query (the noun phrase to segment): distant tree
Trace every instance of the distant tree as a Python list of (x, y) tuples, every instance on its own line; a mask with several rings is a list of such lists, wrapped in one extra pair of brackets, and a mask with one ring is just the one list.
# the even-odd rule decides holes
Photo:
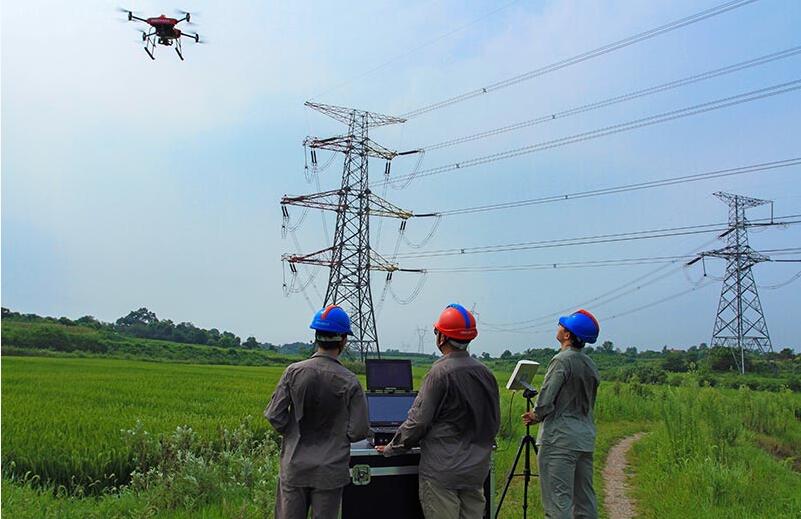
[(614, 353), (614, 343), (611, 341), (607, 341), (602, 342), (601, 348), (603, 353), (610, 354)]
[(628, 347), (625, 351), (626, 356), (631, 357), (636, 357), (638, 353), (638, 349), (637, 348), (632, 346), (633, 347)]
[(481, 355), (481, 359), (485, 360), (489, 360), (491, 359), (491, 355), (487, 352), (483, 352)]
[(89, 315), (81, 317), (75, 321), (75, 324), (94, 328), (98, 329), (102, 327), (104, 323), (102, 323), (93, 316)]
[[(729, 348), (717, 346), (717, 347), (710, 348), (706, 360), (708, 366), (710, 370), (718, 372), (736, 370), (737, 366), (733, 355), (733, 351)], [(746, 371), (750, 366), (750, 360), (748, 356), (746, 356)]]
[(158, 322), (158, 319), (155, 313), (144, 307), (130, 312), (127, 316), (119, 318), (116, 322), (117, 325), (122, 326), (133, 326), (138, 324), (147, 325)]
[(511, 351), (507, 349), (508, 350), (504, 350), (500, 358), (503, 359), (509, 359), (513, 356), (512, 355)]
[(243, 348), (250, 349), (255, 349), (259, 347), (259, 344), (255, 337), (251, 336), (246, 339), (246, 340), (242, 345)]
[(778, 354), (779, 358), (784, 360), (788, 360), (793, 359), (795, 355), (793, 350), (791, 348), (787, 347), (781, 350)]
[(666, 355), (662, 363), (662, 368), (667, 371), (676, 372), (684, 372), (688, 370), (687, 362), (684, 355), (680, 352), (674, 351), (669, 351)]

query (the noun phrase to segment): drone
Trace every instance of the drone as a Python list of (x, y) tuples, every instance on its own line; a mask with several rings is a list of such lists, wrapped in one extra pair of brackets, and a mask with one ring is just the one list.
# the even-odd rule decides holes
[(126, 13), (128, 21), (137, 21), (146, 23), (151, 27), (146, 31), (141, 31), (142, 35), (142, 40), (145, 44), (144, 49), (151, 59), (155, 60), (154, 52), (157, 44), (167, 46), (174, 46), (176, 52), (181, 60), (185, 60), (182, 53), (182, 37), (188, 38), (196, 43), (205, 43), (198, 34), (186, 33), (176, 27), (179, 23), (184, 22), (190, 23), (191, 13), (182, 11), (183, 18), (174, 18), (168, 17), (163, 14), (157, 17), (143, 18), (136, 16), (132, 11), (125, 9), (119, 10)]

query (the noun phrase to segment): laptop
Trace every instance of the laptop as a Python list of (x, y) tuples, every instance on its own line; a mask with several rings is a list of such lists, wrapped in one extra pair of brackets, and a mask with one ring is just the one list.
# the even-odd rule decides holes
[(365, 362), (367, 390), (373, 392), (408, 392), (412, 390), (413, 382), (411, 360), (405, 359), (367, 359)]
[(366, 393), (370, 430), (369, 440), (374, 445), (385, 445), (391, 441), (398, 428), (405, 420), (416, 396), (413, 392), (405, 393)]

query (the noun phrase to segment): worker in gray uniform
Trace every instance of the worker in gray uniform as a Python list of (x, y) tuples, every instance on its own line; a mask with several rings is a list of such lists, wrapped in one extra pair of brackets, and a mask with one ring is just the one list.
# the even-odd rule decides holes
[(477, 335), (475, 317), (461, 305), (453, 304), (446, 307), (434, 327), (437, 347), (444, 356), (435, 362), (423, 382), (406, 420), (386, 447), (375, 447), (386, 456), (402, 453), (406, 450), (419, 445), (421, 449), (419, 468), (419, 498), (426, 519), (479, 519), (484, 516), (485, 500), (483, 484), (489, 473), (493, 443), (499, 428), (500, 416), (499, 394), (497, 382), (491, 371), (468, 353), (468, 345)]
[(310, 326), (315, 332), (316, 353), (309, 359), (292, 364), (286, 368), (264, 413), (271, 424), (283, 437), (281, 452), (279, 477), (275, 506), (275, 519), (306, 519), (311, 508), (313, 519), (336, 519), (339, 514), (343, 488), (350, 480), (349, 471), (350, 443), (366, 438), (369, 426), (366, 399), (356, 376), (339, 362), (338, 357), (346, 347), (348, 335), (352, 335), (349, 316), (342, 308), (332, 305), (317, 312)]
[(523, 421), (527, 424), (540, 423), (537, 440), (539, 473), (543, 506), (546, 519), (598, 518), (596, 499), (593, 487), (593, 455), (596, 433), (593, 417), (593, 409), (600, 380), (599, 373), (594, 363), (583, 350), (586, 343), (595, 343), (599, 333), (599, 321), (589, 312), (583, 309), (560, 318), (556, 337), (561, 345), (560, 351), (550, 362), (533, 411), (523, 414)]

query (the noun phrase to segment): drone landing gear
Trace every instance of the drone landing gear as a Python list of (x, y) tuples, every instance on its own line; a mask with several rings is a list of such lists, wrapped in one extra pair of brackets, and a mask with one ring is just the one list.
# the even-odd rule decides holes
[(176, 42), (175, 50), (181, 60), (184, 61), (184, 59), (182, 53), (182, 46), (180, 37), (179, 37), (175, 40)]
[(156, 44), (155, 39), (152, 35), (148, 35), (142, 38), (145, 40), (145, 45), (144, 49), (151, 59), (151, 60), (155, 60), (154, 51), (155, 53), (155, 48)]

